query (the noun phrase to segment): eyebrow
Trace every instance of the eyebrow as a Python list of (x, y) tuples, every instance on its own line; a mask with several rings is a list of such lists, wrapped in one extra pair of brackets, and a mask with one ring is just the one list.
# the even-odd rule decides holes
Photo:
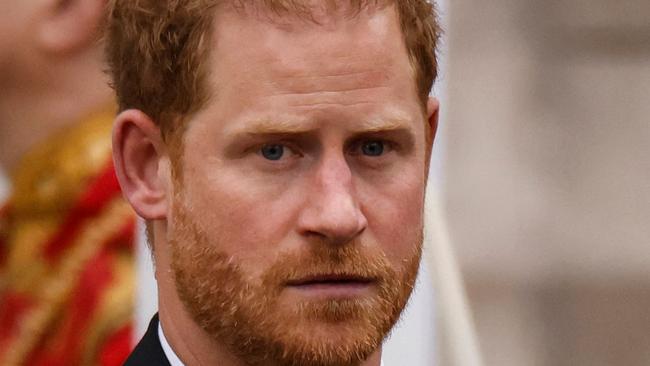
[(265, 119), (263, 120), (257, 120), (244, 123), (245, 127), (233, 131), (233, 135), (248, 135), (252, 136), (261, 135), (299, 134), (304, 134), (316, 130), (315, 126), (311, 125), (310, 123), (300, 122), (294, 122), (282, 119), (272, 120)]
[[(231, 135), (240, 136), (289, 135), (296, 135), (312, 133), (316, 131), (318, 127), (315, 123), (305, 122), (296, 122), (285, 120), (271, 120), (265, 119), (245, 123), (246, 127), (233, 131)], [(364, 121), (351, 131), (354, 134), (390, 133), (395, 132), (407, 133), (414, 138), (414, 132), (409, 122), (402, 119), (387, 119), (379, 121)]]
[(385, 119), (387, 120), (375, 121), (368, 121), (361, 124), (361, 126), (356, 133), (377, 133), (381, 132), (402, 131), (407, 131), (413, 134), (412, 130), (411, 123), (405, 120), (401, 119)]

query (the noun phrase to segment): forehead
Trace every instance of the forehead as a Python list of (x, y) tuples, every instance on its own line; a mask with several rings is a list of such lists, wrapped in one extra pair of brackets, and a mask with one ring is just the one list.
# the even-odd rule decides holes
[(396, 9), (392, 6), (364, 8), (354, 13), (344, 8), (335, 11), (317, 10), (306, 16), (272, 13), (261, 9), (243, 10), (222, 9), (216, 15), (211, 52), (211, 75), (217, 84), (228, 83), (233, 71), (238, 70), (236, 81), (242, 82), (247, 81), (261, 82), (272, 77), (274, 83), (309, 84), (309, 78), (330, 77), (333, 82), (345, 82), (345, 75), (356, 75), (355, 79), (349, 82), (370, 83), (398, 78), (413, 84), (415, 74), (403, 40)]

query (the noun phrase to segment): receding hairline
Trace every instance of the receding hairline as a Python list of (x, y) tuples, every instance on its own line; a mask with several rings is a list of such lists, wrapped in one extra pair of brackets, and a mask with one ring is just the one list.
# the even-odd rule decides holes
[[(396, 18), (398, 30), (403, 43), (404, 53), (408, 60), (408, 70), (417, 93), (418, 62), (409, 51), (400, 23), (401, 19), (399, 10), (397, 6), (397, 0), (329, 0), (325, 1), (301, 0), (215, 0), (220, 3), (217, 10), (212, 12), (214, 22), (206, 37), (204, 45), (206, 58), (218, 63), (218, 57), (215, 53), (215, 48), (207, 45), (213, 45), (214, 37), (218, 37), (220, 32), (217, 28), (219, 23), (217, 18), (228, 13), (244, 17), (251, 17), (288, 32), (301, 32), (301, 27), (317, 27), (329, 25), (329, 20), (340, 21), (357, 20), (357, 18), (370, 18), (385, 10), (393, 12)], [(213, 92), (206, 96), (206, 103), (218, 96), (218, 86), (212, 85)], [(318, 6), (323, 12), (314, 17), (313, 8)], [(333, 3), (327, 9), (318, 5), (322, 3)], [(426, 101), (422, 103), (422, 112), (426, 115)], [(282, 9), (274, 8), (272, 4), (282, 4)], [(294, 4), (295, 8), (288, 7), (287, 3)], [(205, 78), (208, 83), (209, 78)]]
[[(342, 14), (352, 17), (392, 6), (397, 12), (410, 63), (416, 78), (417, 89), (424, 110), (431, 87), (437, 76), (436, 47), (440, 32), (434, 5), (430, 0), (279, 0), (169, 0), (168, 5), (157, 5), (155, 0), (109, 0), (109, 24), (117, 24), (111, 27), (110, 35), (114, 42), (107, 46), (110, 70), (114, 73), (112, 85), (117, 91), (120, 110), (138, 108), (153, 117), (162, 127), (164, 136), (175, 135), (186, 119), (204, 107), (206, 102), (213, 97), (206, 88), (207, 62), (213, 56), (212, 37), (216, 36), (214, 25), (225, 7), (273, 20), (278, 19), (291, 22), (293, 18), (318, 24), (318, 17), (313, 17), (315, 9), (320, 9), (330, 19), (341, 19)], [(129, 54), (147, 61), (131, 67), (125, 66)], [(166, 88), (171, 82), (185, 92), (180, 96)], [(142, 36), (137, 30), (139, 26), (150, 27)], [(192, 19), (192, 25), (185, 22)], [(164, 47), (154, 47), (159, 43)]]
[(223, 0), (217, 2), (221, 5), (226, 5), (233, 10), (256, 15), (268, 15), (281, 17), (288, 16), (296, 16), (304, 20), (309, 20), (318, 23), (316, 15), (323, 14), (330, 15), (337, 12), (343, 12), (343, 14), (350, 16), (355, 16), (364, 10), (376, 8), (381, 8), (400, 0), (322, 0), (318, 1), (312, 0)]
[(228, 12), (233, 12), (241, 16), (250, 16), (259, 21), (272, 24), (282, 29), (291, 31), (300, 26), (325, 26), (330, 24), (331, 20), (348, 19), (358, 18), (363, 13), (380, 11), (389, 6), (394, 6), (398, 0), (328, 0), (324, 1), (304, 0), (215, 0), (217, 3), (212, 13), (213, 19)]

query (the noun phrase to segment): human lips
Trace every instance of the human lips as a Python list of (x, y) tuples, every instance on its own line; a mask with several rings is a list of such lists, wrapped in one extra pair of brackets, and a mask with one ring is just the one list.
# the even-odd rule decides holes
[(378, 280), (372, 277), (354, 274), (316, 274), (314, 275), (309, 275), (290, 280), (286, 282), (286, 287), (290, 289), (295, 290), (304, 295), (319, 297), (353, 297), (361, 295), (372, 287)]

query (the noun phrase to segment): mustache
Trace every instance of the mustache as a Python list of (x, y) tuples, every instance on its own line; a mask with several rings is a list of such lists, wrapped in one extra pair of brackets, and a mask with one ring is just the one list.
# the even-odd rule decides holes
[(298, 284), (312, 281), (329, 279), (364, 282), (370, 282), (379, 281), (395, 274), (389, 263), (385, 254), (379, 250), (367, 251), (362, 251), (359, 245), (333, 246), (325, 244), (327, 246), (314, 246), (306, 253), (281, 253), (277, 262), (272, 265), (264, 277), (264, 282), (278, 284)]

